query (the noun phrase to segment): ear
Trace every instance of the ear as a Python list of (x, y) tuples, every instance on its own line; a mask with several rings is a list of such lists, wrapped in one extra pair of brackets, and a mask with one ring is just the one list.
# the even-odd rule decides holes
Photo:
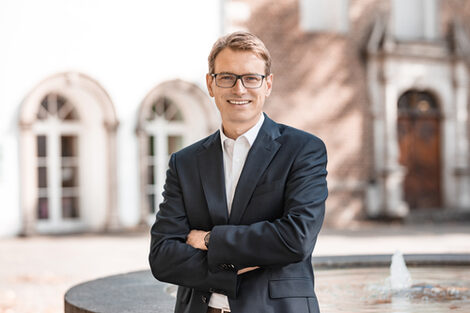
[(214, 97), (213, 91), (212, 88), (213, 77), (208, 73), (206, 75), (206, 85), (210, 96), (213, 97)]
[(270, 74), (266, 77), (266, 87), (267, 85), (266, 92), (266, 97), (269, 97), (270, 93), (271, 95), (273, 80), (273, 75), (272, 73)]

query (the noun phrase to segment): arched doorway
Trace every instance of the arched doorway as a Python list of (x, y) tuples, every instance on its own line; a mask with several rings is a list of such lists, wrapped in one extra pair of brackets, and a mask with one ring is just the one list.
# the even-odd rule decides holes
[(441, 208), (442, 204), (441, 175), (441, 114), (436, 99), (430, 92), (424, 91), (410, 90), (400, 96), (398, 102), (398, 139), (400, 151), (399, 161), (406, 169), (406, 173), (403, 185), (405, 200), (411, 209), (422, 209)]
[(22, 234), (41, 233), (64, 233), (82, 231), (99, 230), (117, 221), (116, 203), (115, 199), (116, 191), (115, 135), (117, 127), (117, 120), (113, 105), (108, 95), (96, 81), (80, 73), (69, 72), (55, 75), (39, 83), (23, 101), (20, 113), (21, 197), (23, 219)]

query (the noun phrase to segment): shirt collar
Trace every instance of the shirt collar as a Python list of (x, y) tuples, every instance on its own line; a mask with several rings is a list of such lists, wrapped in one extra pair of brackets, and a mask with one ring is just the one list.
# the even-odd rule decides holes
[[(245, 137), (249, 143), (250, 147), (252, 146), (256, 138), (263, 123), (265, 118), (263, 113), (261, 113), (260, 117), (257, 123), (251, 128), (247, 131), (238, 137)], [(225, 140), (230, 139), (224, 134), (222, 124), (219, 129), (222, 147), (224, 147), (224, 144)]]

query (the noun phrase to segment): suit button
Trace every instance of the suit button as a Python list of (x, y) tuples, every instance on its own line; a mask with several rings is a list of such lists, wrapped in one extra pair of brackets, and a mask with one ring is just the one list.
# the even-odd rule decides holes
[(207, 303), (207, 297), (203, 296), (202, 295), (201, 299), (203, 303)]
[(228, 270), (228, 265), (226, 264), (220, 264), (219, 267), (220, 268), (224, 270)]

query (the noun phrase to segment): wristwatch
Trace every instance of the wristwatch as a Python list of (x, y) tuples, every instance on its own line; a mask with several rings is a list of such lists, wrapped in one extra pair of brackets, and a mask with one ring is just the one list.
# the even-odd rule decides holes
[(209, 231), (204, 237), (204, 243), (207, 249), (209, 247), (210, 233)]

